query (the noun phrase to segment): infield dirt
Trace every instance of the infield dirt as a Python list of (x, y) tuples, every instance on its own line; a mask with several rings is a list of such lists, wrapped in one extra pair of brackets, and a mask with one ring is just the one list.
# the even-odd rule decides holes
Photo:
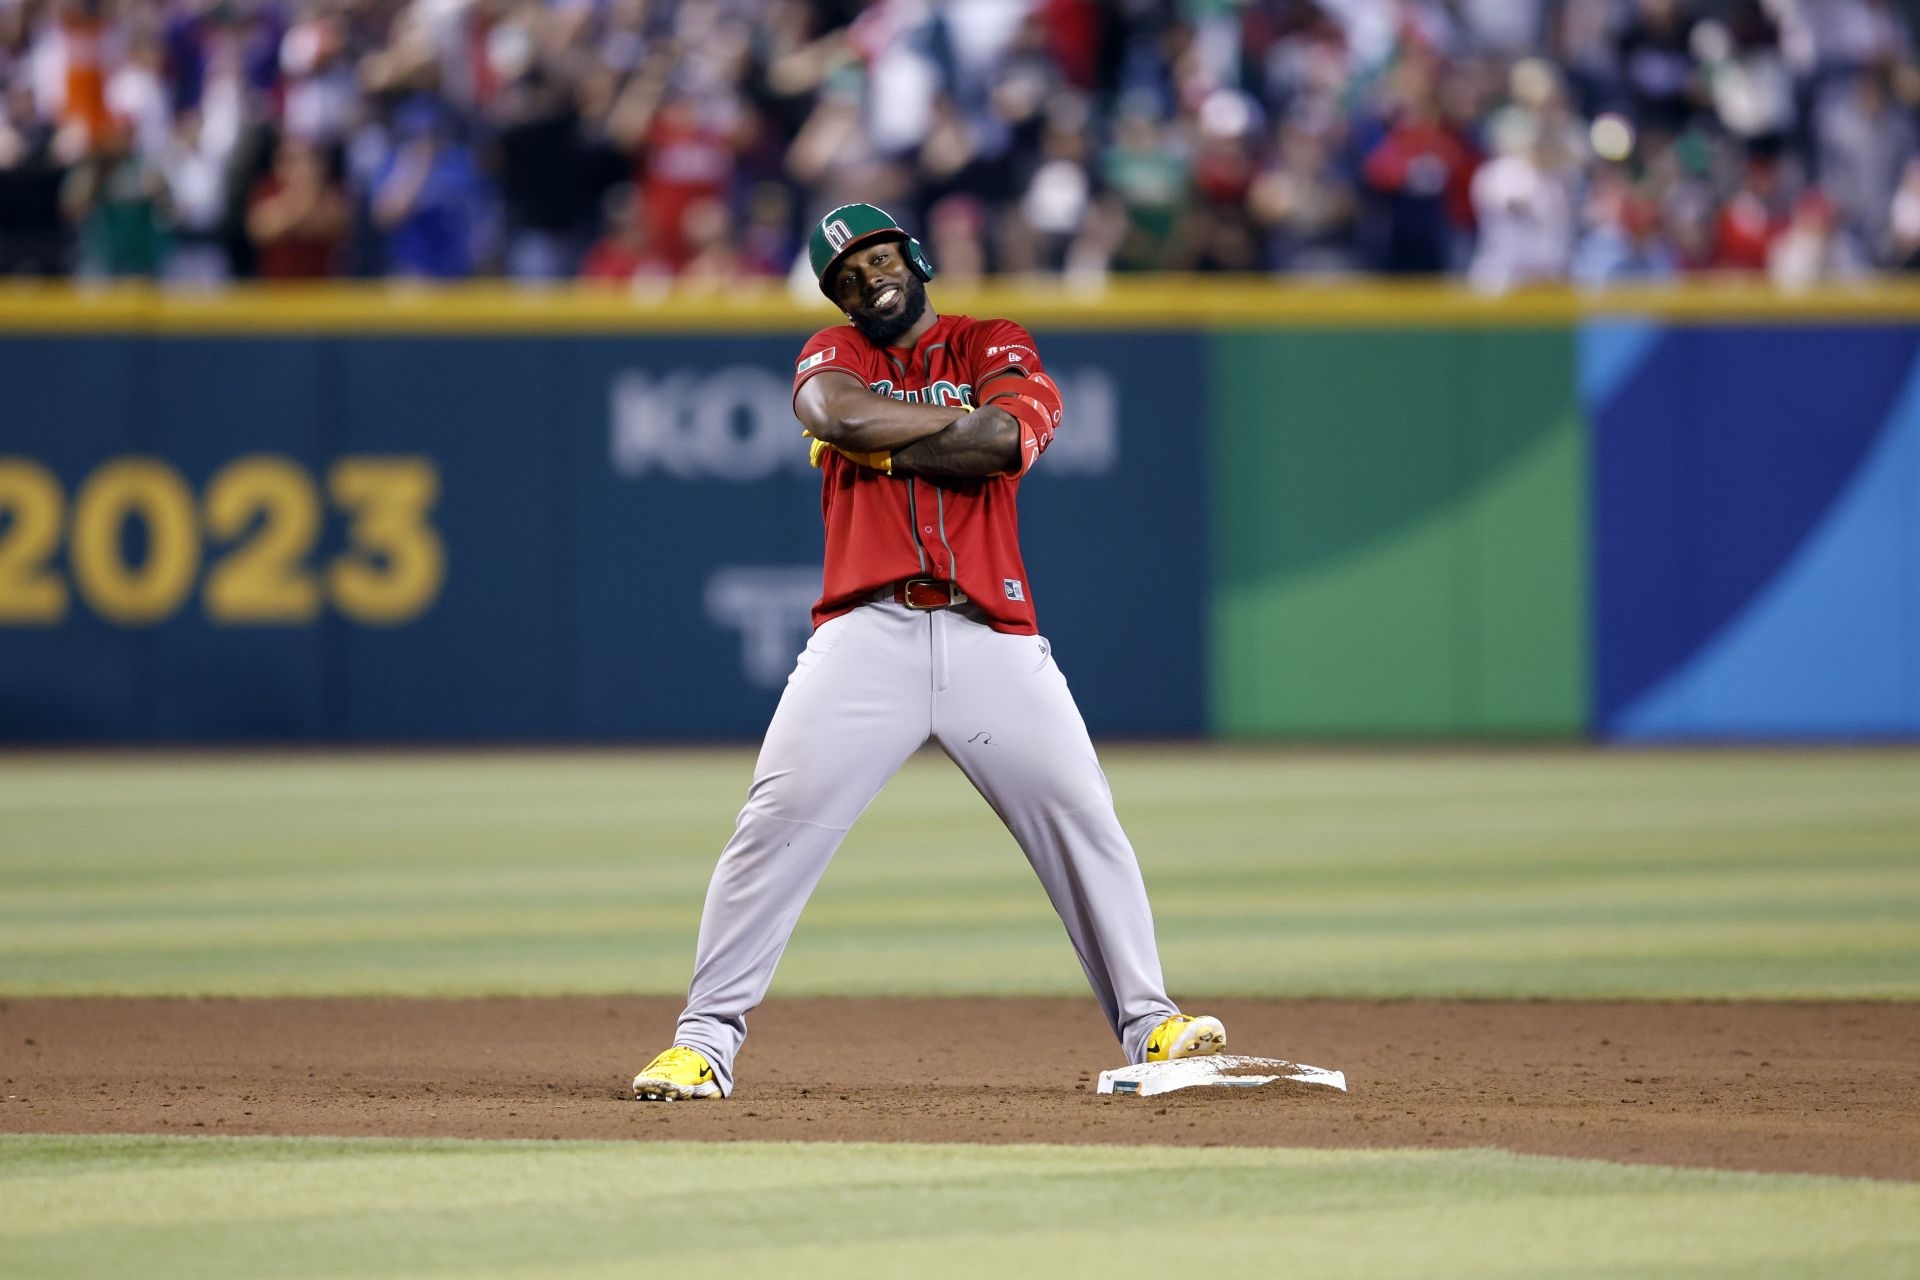
[(670, 1038), (676, 999), (575, 997), (459, 1000), (16, 998), (0, 1002), (0, 1131), (26, 1133), (199, 1133), (622, 1139), (1109, 1143), (1342, 1147), (1503, 1147), (1517, 1152), (1736, 1169), (1920, 1179), (1920, 1005), (1889, 1003), (1703, 1003), (1191, 1001), (1227, 1020), (1233, 1052), (1283, 1057), (1347, 1072), (1350, 1094), (1300, 1085), (1190, 1090), (1147, 1100), (1096, 1096), (1097, 1072), (1122, 1060), (1089, 999), (776, 999), (755, 1013), (735, 1095), (722, 1103), (629, 1102), (626, 1082)]

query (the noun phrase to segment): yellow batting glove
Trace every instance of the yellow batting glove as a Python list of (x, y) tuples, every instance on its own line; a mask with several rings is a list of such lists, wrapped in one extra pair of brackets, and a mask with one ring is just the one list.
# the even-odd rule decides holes
[(821, 467), (826, 453), (830, 450), (835, 451), (858, 465), (891, 475), (893, 458), (891, 452), (860, 452), (841, 449), (822, 440), (812, 438), (810, 432), (803, 431), (803, 436), (811, 440), (809, 456), (810, 465), (815, 468)]
[(894, 458), (891, 452), (860, 452), (838, 449), (842, 455), (858, 465), (891, 475)]

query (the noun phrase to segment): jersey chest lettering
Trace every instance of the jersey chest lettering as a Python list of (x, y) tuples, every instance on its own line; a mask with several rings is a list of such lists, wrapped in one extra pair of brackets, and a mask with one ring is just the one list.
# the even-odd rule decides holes
[(945, 406), (960, 407), (970, 403), (969, 393), (970, 389), (945, 379), (941, 379), (924, 388), (898, 388), (891, 379), (882, 379), (868, 383), (870, 391), (908, 402)]

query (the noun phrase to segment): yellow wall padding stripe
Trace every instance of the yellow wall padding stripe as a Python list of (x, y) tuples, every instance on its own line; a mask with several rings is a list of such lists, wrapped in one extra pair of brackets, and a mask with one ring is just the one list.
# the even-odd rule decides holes
[[(1304, 283), (1296, 280), (1235, 277), (1122, 278), (1083, 286), (1053, 281), (997, 282), (974, 289), (934, 282), (934, 305), (950, 313), (1012, 316), (1034, 328), (1127, 329), (1530, 327), (1613, 317), (1714, 324), (1920, 323), (1920, 282), (1893, 280), (1784, 293), (1747, 281), (1694, 280), (1674, 287), (1584, 292), (1562, 287), (1532, 289), (1494, 298), (1454, 285), (1380, 282)], [(493, 283), (429, 287), (389, 282), (348, 282), (313, 286), (238, 286), (215, 292), (167, 291), (134, 284), (105, 287), (17, 284), (0, 287), (0, 333), (341, 334), (789, 333), (810, 331), (837, 322), (840, 316), (811, 289), (792, 294), (780, 285), (746, 284), (729, 289), (642, 294), (584, 286), (531, 289)]]

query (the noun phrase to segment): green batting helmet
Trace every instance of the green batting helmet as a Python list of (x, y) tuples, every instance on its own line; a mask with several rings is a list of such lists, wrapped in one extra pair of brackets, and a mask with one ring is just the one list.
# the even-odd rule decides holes
[(858, 247), (876, 240), (891, 238), (903, 241), (910, 269), (924, 282), (933, 279), (934, 269), (919, 241), (911, 236), (885, 211), (871, 204), (856, 203), (836, 207), (822, 218), (811, 234), (809, 248), (810, 263), (823, 294), (832, 300), (833, 292), (828, 284), (829, 274), (840, 259)]

